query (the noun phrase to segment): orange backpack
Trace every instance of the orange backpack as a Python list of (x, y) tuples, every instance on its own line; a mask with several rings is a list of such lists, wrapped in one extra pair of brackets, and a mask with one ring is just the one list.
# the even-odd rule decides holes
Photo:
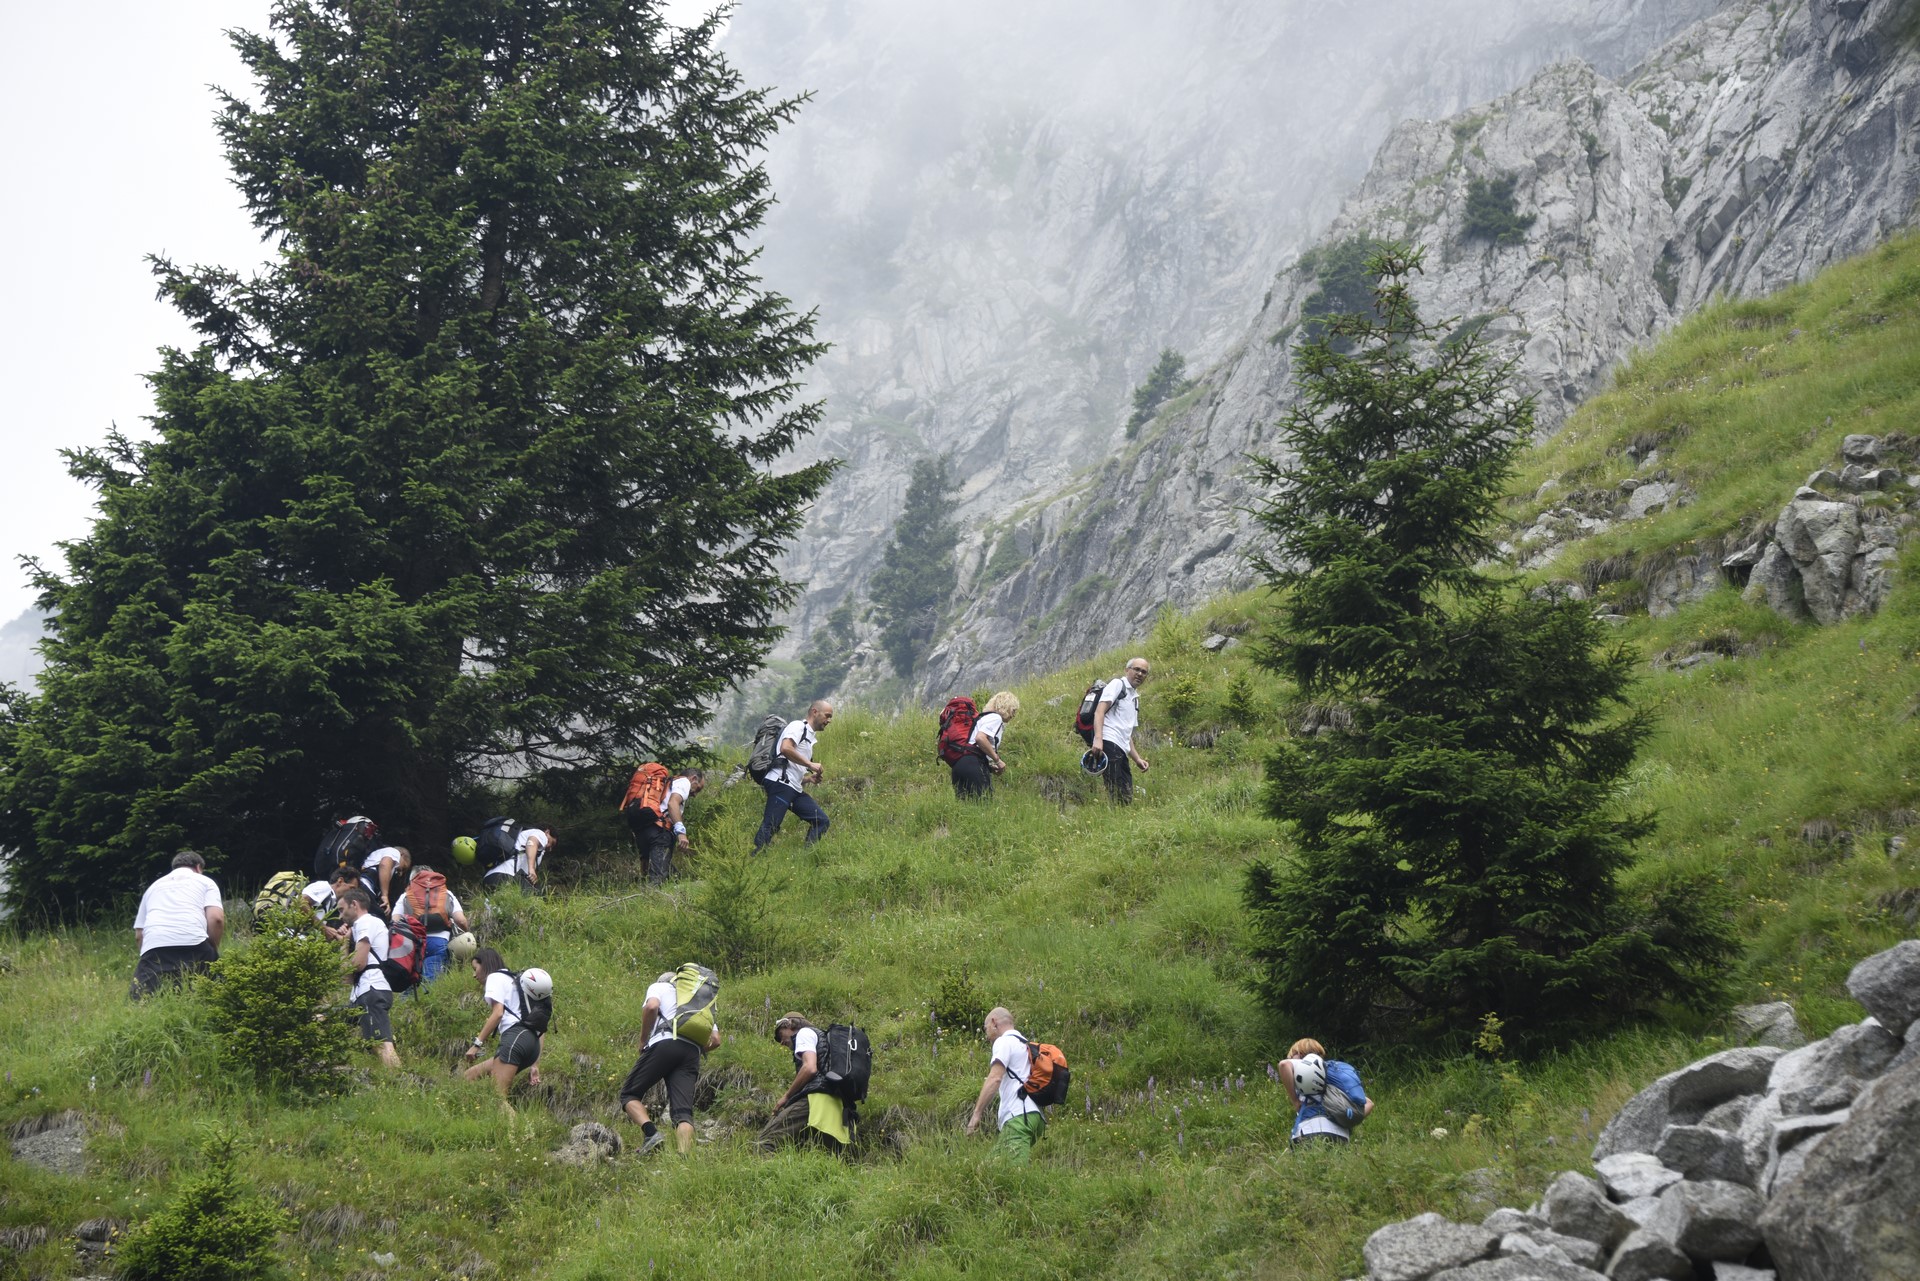
[(671, 780), (670, 772), (662, 764), (650, 762), (642, 765), (633, 774), (619, 808), (621, 813), (635, 806), (645, 814), (650, 814), (656, 824), (663, 824), (666, 810), (665, 802)]
[(413, 871), (405, 892), (406, 914), (421, 920), (430, 933), (448, 929), (448, 892), (444, 875), (429, 868), (420, 868)]
[(1051, 1106), (1064, 1102), (1069, 1086), (1071, 1075), (1064, 1053), (1055, 1045), (1037, 1042), (1021, 1037), (1029, 1052), (1029, 1072), (1018, 1091), (1019, 1095), (1043, 1107)]

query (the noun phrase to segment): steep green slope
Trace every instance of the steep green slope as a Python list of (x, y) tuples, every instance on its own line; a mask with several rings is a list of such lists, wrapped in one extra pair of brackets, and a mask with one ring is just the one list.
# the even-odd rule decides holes
[[(1360, 1241), (1382, 1221), (1427, 1209), (1469, 1214), (1475, 1194), (1524, 1201), (1556, 1169), (1579, 1164), (1607, 1113), (1649, 1076), (1713, 1046), (1715, 1027), (1687, 1024), (1633, 1031), (1518, 1064), (1466, 1027), (1440, 1046), (1334, 1046), (1361, 1066), (1380, 1108), (1350, 1151), (1289, 1151), (1283, 1094), (1265, 1069), (1304, 1028), (1272, 1026), (1247, 996), (1239, 884), (1248, 859), (1286, 856), (1286, 833), (1261, 815), (1261, 746), (1289, 724), (1288, 693), (1253, 668), (1247, 643), (1208, 653), (1207, 631), (1240, 632), (1261, 607), (1255, 595), (1160, 624), (1141, 646), (1157, 663), (1144, 703), (1153, 767), (1132, 810), (1112, 811), (1075, 767), (1079, 746), (1064, 728), (1087, 679), (1116, 670), (1118, 655), (1026, 685), (1006, 750), (1014, 765), (990, 804), (959, 805), (931, 756), (932, 716), (842, 713), (821, 740), (832, 833), (808, 850), (792, 825), (763, 860), (742, 858), (759, 815), (757, 788), (712, 788), (693, 806), (700, 857), (665, 893), (641, 886), (604, 816), (562, 830), (575, 881), (547, 900), (498, 899), (487, 933), (512, 962), (555, 972), (559, 1021), (547, 1044), (544, 1082), (511, 1118), (449, 1073), (481, 1015), (471, 983), (450, 977), (395, 1015), (407, 1072), (336, 1101), (287, 1107), (223, 1070), (204, 1014), (190, 997), (127, 1005), (132, 943), (120, 922), (0, 939), (0, 1126), (77, 1108), (91, 1118), (90, 1173), (71, 1177), (0, 1159), (0, 1277), (87, 1275), (67, 1235), (82, 1219), (146, 1217), (193, 1164), (203, 1122), (239, 1128), (246, 1174), (292, 1209), (302, 1226), (284, 1251), (291, 1276), (388, 1276), (372, 1255), (392, 1253), (397, 1274), (473, 1277), (759, 1277), (797, 1268), (908, 1278), (976, 1275), (1326, 1278), (1358, 1274)], [(1743, 1000), (1785, 995), (1815, 1032), (1857, 1015), (1839, 983), (1848, 965), (1909, 931), (1879, 899), (1916, 881), (1915, 864), (1887, 858), (1891, 816), (1920, 805), (1913, 714), (1920, 709), (1920, 562), (1910, 551), (1894, 601), (1875, 618), (1826, 629), (1786, 625), (1724, 591), (1667, 619), (1630, 618), (1622, 633), (1650, 657), (1709, 640), (1739, 655), (1683, 673), (1649, 666), (1641, 693), (1661, 719), (1629, 798), (1662, 812), (1639, 875), (1711, 866), (1738, 890), (1752, 959), (1733, 984)], [(1527, 484), (1601, 485), (1633, 470), (1623, 446), (1662, 423), (1686, 424), (1658, 447), (1700, 494), (1696, 503), (1567, 550), (1545, 576), (1577, 573), (1587, 559), (1637, 565), (1771, 514), (1844, 433), (1912, 421), (1920, 249), (1911, 239), (1765, 303), (1725, 307), (1684, 327), (1527, 463)], [(612, 1120), (614, 1089), (632, 1061), (645, 982), (689, 955), (720, 964), (727, 1044), (710, 1060), (717, 1093), (692, 1161), (660, 1155), (581, 1170), (546, 1159), (576, 1120)], [(764, 1030), (786, 1008), (863, 1022), (880, 1046), (866, 1155), (847, 1165), (814, 1154), (756, 1155), (748, 1141), (791, 1069)], [(1076, 1089), (1027, 1170), (1001, 1168), (959, 1130), (986, 1064), (969, 1016), (996, 1001), (1073, 1056)], [(1798, 835), (1811, 818), (1852, 830), (1851, 843), (1806, 844)], [(1234, 681), (1253, 694), (1248, 729), (1226, 728)]]

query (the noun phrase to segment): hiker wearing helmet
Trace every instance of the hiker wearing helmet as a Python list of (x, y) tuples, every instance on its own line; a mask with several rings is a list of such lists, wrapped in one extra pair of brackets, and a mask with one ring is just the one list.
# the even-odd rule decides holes
[(1367, 1118), (1374, 1106), (1366, 1096), (1357, 1073), (1349, 1064), (1326, 1059), (1324, 1047), (1316, 1040), (1304, 1038), (1295, 1042), (1277, 1070), (1297, 1113), (1290, 1140), (1297, 1145), (1317, 1142), (1343, 1144), (1349, 1142), (1351, 1130)]
[(1006, 770), (1006, 763), (999, 750), (1008, 725), (1021, 709), (1017, 695), (1002, 690), (990, 698), (968, 737), (969, 751), (951, 764), (951, 775), (956, 796), (966, 800), (991, 795), (993, 778)]
[(829, 827), (828, 815), (804, 790), (806, 783), (820, 783), (824, 772), (811, 755), (819, 733), (833, 720), (834, 705), (825, 699), (813, 701), (805, 718), (788, 723), (781, 734), (774, 763), (758, 780), (767, 794), (762, 823), (752, 843), (756, 853), (770, 843), (789, 810), (809, 824), (806, 844), (817, 842)]
[(679, 1006), (675, 971), (667, 971), (648, 987), (642, 1013), (641, 1054), (622, 1086), (619, 1097), (623, 1113), (642, 1128), (644, 1137), (638, 1154), (645, 1156), (661, 1144), (665, 1137), (652, 1120), (642, 1099), (655, 1083), (664, 1082), (679, 1153), (686, 1157), (693, 1147), (694, 1093), (703, 1054), (718, 1048), (723, 1039), (716, 1023), (702, 1045), (677, 1033), (675, 1016)]
[(204, 863), (199, 853), (185, 848), (172, 857), (170, 872), (150, 885), (142, 897), (133, 925), (139, 957), (129, 994), (135, 1001), (157, 990), (164, 983), (179, 984), (187, 975), (205, 972), (219, 956), (218, 948), (224, 933), (224, 909), (218, 886), (204, 874)]
[(1094, 749), (1088, 754), (1096, 763), (1104, 761), (1103, 773), (1110, 798), (1118, 804), (1130, 804), (1133, 794), (1132, 765), (1147, 773), (1150, 763), (1133, 748), (1133, 739), (1139, 722), (1138, 689), (1150, 675), (1150, 664), (1143, 656), (1127, 660), (1123, 675), (1109, 682), (1101, 692), (1094, 713), (1091, 739)]
[(989, 1101), (997, 1095), (999, 1136), (994, 1146), (995, 1154), (1019, 1164), (1027, 1164), (1034, 1146), (1044, 1134), (1046, 1119), (1043, 1109), (1028, 1096), (1023, 1085), (1031, 1074), (1029, 1042), (1016, 1029), (1012, 1015), (1005, 1007), (996, 1007), (986, 1015), (982, 1031), (991, 1044), (989, 1069), (965, 1130), (969, 1136), (977, 1132)]
[(755, 1142), (762, 1150), (771, 1151), (787, 1141), (799, 1146), (813, 1143), (839, 1153), (852, 1141), (845, 1104), (840, 1098), (816, 1090), (819, 1068), (820, 1032), (799, 1012), (788, 1012), (773, 1025), (772, 1038), (792, 1053), (796, 1069), (794, 1079), (774, 1106), (773, 1113)]
[(462, 1075), (470, 1082), (489, 1077), (503, 1105), (515, 1078), (525, 1069), (530, 1085), (540, 1085), (538, 1062), (542, 1046), (542, 1033), (527, 1023), (528, 1004), (551, 998), (551, 981), (543, 970), (531, 969), (518, 976), (509, 971), (497, 950), (487, 947), (476, 950), (471, 961), (472, 973), (482, 989), (488, 1008), (487, 1017), (465, 1053), (469, 1060), (477, 1059), (488, 1039), (498, 1033), (499, 1040), (494, 1055), (467, 1068)]

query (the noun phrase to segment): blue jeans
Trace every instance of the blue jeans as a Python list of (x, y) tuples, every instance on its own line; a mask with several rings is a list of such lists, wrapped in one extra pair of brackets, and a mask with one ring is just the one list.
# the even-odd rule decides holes
[(809, 824), (806, 843), (810, 844), (820, 839), (830, 826), (828, 816), (815, 800), (802, 791), (784, 784), (762, 780), (761, 785), (768, 795), (762, 823), (754, 839), (754, 847), (756, 851), (770, 843), (789, 810)]
[(447, 969), (449, 953), (449, 940), (431, 936), (425, 939), (425, 945), (422, 957), (422, 982), (432, 981)]

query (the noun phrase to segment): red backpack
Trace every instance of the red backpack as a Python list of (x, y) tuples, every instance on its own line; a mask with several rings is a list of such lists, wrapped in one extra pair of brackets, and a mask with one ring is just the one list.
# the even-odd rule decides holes
[(398, 993), (408, 991), (421, 980), (426, 932), (424, 921), (412, 916), (397, 916), (390, 926), (387, 958), (377, 963), (393, 991)]
[(664, 765), (650, 762), (640, 766), (633, 774), (619, 808), (621, 813), (635, 806), (645, 814), (651, 814), (656, 824), (663, 822), (666, 810), (665, 801), (672, 777)]
[(948, 701), (940, 716), (936, 747), (941, 760), (951, 766), (975, 750), (970, 741), (978, 719), (978, 711), (973, 699), (966, 696), (956, 696)]

